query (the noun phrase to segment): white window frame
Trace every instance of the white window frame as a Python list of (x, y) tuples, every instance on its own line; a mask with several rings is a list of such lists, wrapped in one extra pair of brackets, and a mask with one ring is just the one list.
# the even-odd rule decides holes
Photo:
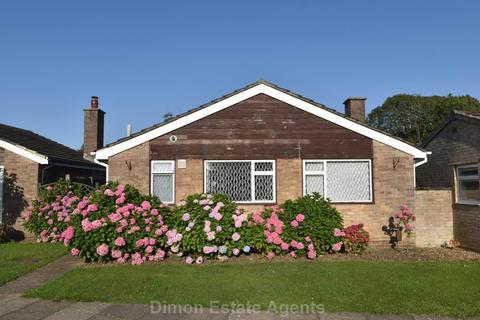
[[(323, 175), (324, 177), (323, 181), (324, 185), (324, 197), (328, 199), (328, 194), (327, 177), (328, 173), (327, 166), (327, 162), (368, 162), (369, 168), (369, 190), (370, 200), (354, 200), (330, 201), (333, 203), (373, 203), (373, 185), (372, 160), (370, 159), (304, 159), (302, 168), (303, 174), (303, 196), (307, 195), (306, 190), (306, 175)], [(306, 171), (306, 162), (323, 162), (323, 171)]]
[[(151, 162), (150, 175), (150, 194), (153, 195), (153, 175), (156, 174), (172, 175), (173, 177), (173, 184), (172, 193), (173, 193), (172, 197), (173, 201), (169, 202), (166, 202), (162, 201), (162, 203), (169, 204), (174, 204), (175, 202), (176, 185), (175, 172), (175, 160), (152, 160)], [(166, 163), (171, 164), (172, 168), (172, 171), (168, 172), (154, 172), (153, 170), (154, 164), (158, 164), (159, 163)]]
[[(460, 181), (471, 181), (480, 180), (480, 165), (478, 164), (468, 164), (464, 165), (459, 165), (455, 167), (455, 187), (456, 203), (460, 204), (475, 205), (480, 205), (480, 199), (479, 201), (473, 200), (464, 200), (460, 199)], [(462, 169), (467, 169), (469, 168), (476, 168), (478, 172), (477, 176), (465, 177), (461, 177), (459, 174), (459, 170)]]
[[(276, 160), (204, 160), (204, 192), (207, 193), (207, 176), (206, 178), (207, 170), (207, 163), (230, 162), (246, 162), (251, 163), (251, 201), (234, 201), (235, 203), (242, 204), (271, 204), (276, 203)], [(268, 175), (273, 177), (273, 200), (255, 200), (255, 177), (260, 175)], [(255, 171), (255, 163), (261, 163), (263, 162), (273, 163), (272, 171)]]

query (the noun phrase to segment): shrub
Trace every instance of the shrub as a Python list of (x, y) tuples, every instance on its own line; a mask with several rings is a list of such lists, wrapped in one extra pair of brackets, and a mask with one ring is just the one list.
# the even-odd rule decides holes
[(365, 252), (367, 248), (369, 240), (369, 236), (368, 232), (363, 229), (363, 224), (357, 224), (355, 225), (351, 225), (343, 229), (343, 240), (344, 252), (352, 254), (361, 254)]
[(286, 202), (280, 206), (267, 207), (263, 210), (249, 214), (240, 209), (226, 195), (196, 194), (189, 196), (178, 205), (170, 207), (161, 203), (157, 197), (142, 194), (132, 186), (110, 183), (88, 194), (68, 182), (63, 182), (46, 188), (39, 193), (39, 197), (24, 213), (25, 227), (36, 235), (39, 242), (62, 242), (69, 248), (72, 255), (79, 256), (88, 261), (115, 261), (120, 263), (129, 262), (135, 265), (148, 261), (163, 260), (166, 256), (173, 255), (185, 257), (185, 263), (202, 263), (205, 258), (225, 258), (253, 252), (263, 254), (270, 260), (276, 255), (305, 256), (311, 259), (322, 253), (339, 251), (343, 244), (345, 252), (360, 253), (368, 244), (368, 236), (361, 226), (342, 229), (342, 217), (330, 203), (318, 194), (310, 195)]
[(331, 206), (330, 202), (317, 193), (292, 200), (288, 200), (279, 207), (271, 207), (267, 208), (262, 212), (254, 213), (253, 218), (254, 222), (263, 226), (267, 245), (264, 249), (271, 254), (266, 257), (270, 258), (275, 254), (284, 255), (288, 254), (294, 257), (307, 255), (307, 257), (313, 259), (318, 254), (325, 252), (333, 252), (334, 244), (340, 242), (341, 238), (334, 235), (333, 232), (335, 228), (343, 228), (341, 216), (335, 208)]
[(413, 224), (416, 220), (416, 218), (412, 211), (405, 204), (401, 206), (399, 211), (395, 214), (395, 217), (398, 221), (397, 225), (403, 225), (403, 229), (407, 234), (407, 236), (410, 236), (412, 231), (413, 231)]
[(195, 194), (187, 197), (179, 206), (174, 207), (166, 218), (167, 223), (176, 234), (180, 234), (181, 241), (176, 242), (172, 248), (173, 252), (179, 252), (187, 257), (186, 261), (191, 263), (193, 260), (203, 256), (210, 257), (215, 257), (238, 256), (241, 252), (250, 253), (252, 235), (255, 231), (249, 221), (249, 215), (238, 209), (235, 203), (231, 201), (226, 195)]

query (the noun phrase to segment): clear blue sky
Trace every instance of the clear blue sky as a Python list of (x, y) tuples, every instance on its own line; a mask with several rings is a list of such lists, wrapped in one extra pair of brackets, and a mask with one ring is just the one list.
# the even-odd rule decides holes
[(179, 113), (202, 104), (258, 79), (263, 78), (343, 112), (342, 103), (347, 96), (367, 96), (367, 110), (379, 105), (389, 96), (399, 93), (413, 93), (425, 95), (466, 94), (480, 97), (480, 1), (271, 1), (47, 1), (2, 0), (0, 6), (0, 122), (29, 129), (77, 149), (82, 143), (83, 121), (82, 108), (88, 105), (91, 94), (100, 96), (101, 106), (106, 112), (106, 143), (125, 135), (125, 126), (131, 122), (135, 131), (161, 121), (166, 112)]

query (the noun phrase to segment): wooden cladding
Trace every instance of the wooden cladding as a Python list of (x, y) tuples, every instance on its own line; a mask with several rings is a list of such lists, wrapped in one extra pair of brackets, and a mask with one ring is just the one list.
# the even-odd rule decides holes
[[(342, 159), (351, 158), (363, 159), (372, 158), (373, 154), (371, 139), (263, 94), (260, 94), (251, 98), (162, 136), (150, 141), (150, 151), (151, 159), (160, 159), (164, 160), (184, 158), (191, 159), (232, 159), (243, 160), (290, 158), (315, 159)], [(177, 137), (176, 143), (169, 140), (172, 135)]]

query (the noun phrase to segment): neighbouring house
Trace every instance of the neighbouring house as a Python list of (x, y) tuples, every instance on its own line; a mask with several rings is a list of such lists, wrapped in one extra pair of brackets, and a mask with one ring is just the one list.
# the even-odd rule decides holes
[[(416, 235), (409, 241), (418, 246), (438, 245), (443, 241), (451, 239), (451, 225), (443, 221), (451, 218), (451, 208), (443, 210), (442, 201), (450, 202), (449, 193), (426, 190), (415, 192), (414, 168), (426, 162), (428, 154), (423, 150), (365, 125), (365, 97), (352, 97), (345, 100), (345, 115), (323, 105), (262, 80), (178, 116), (126, 137), (95, 151), (95, 159), (107, 165), (107, 179), (134, 185), (143, 192), (157, 195), (164, 203), (177, 203), (189, 194), (206, 192), (227, 194), (246, 210), (257, 210), (266, 205), (274, 205), (309, 193), (318, 192), (330, 199), (343, 215), (346, 224), (363, 223), (369, 231), (373, 241), (384, 242), (389, 240), (380, 229), (403, 203), (415, 210), (418, 218)], [(444, 220), (435, 220), (439, 215), (445, 216)], [(432, 198), (438, 199), (436, 203), (429, 203)]]
[[(37, 195), (38, 187), (63, 179), (88, 185), (93, 186), (105, 183), (105, 167), (94, 163), (92, 157), (85, 157), (81, 152), (74, 150), (54, 141), (30, 131), (6, 125), (0, 123), (0, 223), (12, 225), (21, 229), (18, 219), (22, 211)], [(104, 113), (99, 111), (97, 102), (97, 108), (90, 108), (85, 110), (85, 121), (86, 127), (84, 149), (92, 151), (103, 146), (103, 127), (98, 126), (99, 122), (96, 115)], [(102, 139), (96, 139), (95, 134), (100, 134)], [(91, 127), (91, 123), (95, 123), (95, 131)]]
[(447, 118), (422, 144), (423, 148), (432, 152), (428, 162), (417, 170), (417, 182), (420, 187), (433, 188), (449, 188), (453, 191), (452, 196), (454, 200), (453, 209), (454, 239), (460, 242), (461, 246), (480, 251), (480, 177), (479, 173), (480, 165), (480, 113), (454, 111)]

